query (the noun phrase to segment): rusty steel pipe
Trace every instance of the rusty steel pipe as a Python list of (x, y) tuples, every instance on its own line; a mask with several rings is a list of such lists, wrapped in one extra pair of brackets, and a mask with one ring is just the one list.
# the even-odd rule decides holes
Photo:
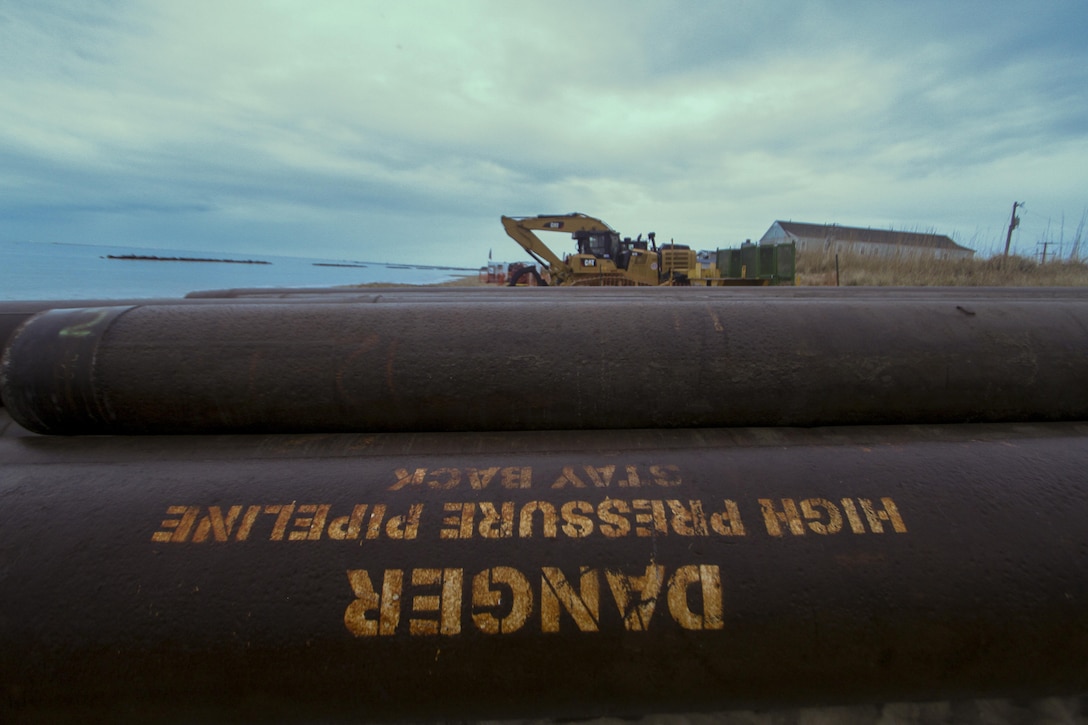
[(288, 302), (394, 303), (479, 304), (492, 302), (502, 304), (529, 300), (551, 304), (568, 301), (632, 299), (639, 302), (672, 300), (683, 301), (706, 298), (716, 300), (728, 299), (755, 300), (782, 299), (845, 299), (857, 301), (874, 298), (884, 301), (899, 299), (957, 299), (972, 302), (997, 299), (1035, 300), (1044, 299), (1073, 301), (1088, 300), (1088, 288), (1043, 287), (1039, 288), (911, 288), (813, 287), (693, 288), (652, 287), (642, 288), (597, 288), (589, 287), (512, 289), (504, 287), (396, 287), (242, 288), (194, 291), (181, 298), (138, 298), (0, 301), (0, 344), (4, 343), (21, 324), (34, 315), (45, 310), (112, 306), (237, 303)]
[(1056, 423), (968, 426), (598, 431), (520, 433), (41, 438), (10, 424), (0, 440), (0, 718), (4, 720), (276, 720), (611, 716), (732, 708), (980, 697), (1036, 697), (1085, 693), (1088, 683), (1088, 424)]
[(139, 306), (47, 311), (26, 322), (8, 344), (0, 370), (1, 394), (13, 417), (29, 429), (44, 433), (310, 432), (552, 429), (937, 423), (1083, 419), (1088, 417), (1088, 302), (1084, 299), (867, 299), (862, 303), (846, 299), (731, 298), (656, 302), (627, 297), (546, 304), (511, 301), (506, 304), (240, 304)]
[(512, 289), (504, 287), (395, 287), (241, 288), (193, 291), (182, 298), (137, 298), (0, 301), (0, 344), (6, 341), (18, 326), (34, 315), (45, 310), (113, 306), (214, 303), (228, 303), (243, 300), (247, 303), (271, 302), (422, 303), (454, 304), (495, 302), (502, 304), (530, 300), (552, 304), (563, 301), (614, 300), (619, 298), (646, 301), (713, 299), (767, 300), (772, 299), (846, 299), (859, 302), (866, 299), (892, 300), (899, 299), (957, 299), (972, 302), (997, 299), (1033, 300), (1044, 299), (1073, 301), (1088, 300), (1088, 288), (1039, 287), (1035, 288), (989, 288), (975, 287), (923, 288), (809, 287), (697, 288), (648, 287), (644, 288), (597, 288), (589, 287)]

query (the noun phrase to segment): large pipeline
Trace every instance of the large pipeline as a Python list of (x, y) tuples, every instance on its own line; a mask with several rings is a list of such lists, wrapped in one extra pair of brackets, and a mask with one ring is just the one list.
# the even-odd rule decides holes
[(1088, 297), (1072, 294), (1047, 297), (986, 295), (971, 299), (955, 295), (875, 297), (743, 298), (735, 293), (724, 297), (701, 295), (689, 300), (629, 295), (518, 300), (506, 295), (504, 304), (390, 302), (383, 304), (306, 303), (146, 305), (46, 311), (27, 321), (10, 340), (0, 368), (0, 391), (15, 420), (40, 433), (316, 432), (553, 429), (882, 424), (1079, 420), (1088, 418)]
[(10, 423), (0, 427), (0, 721), (299, 720), (520, 717), (582, 717), (803, 704), (1080, 694), (1088, 690), (1088, 426), (1082, 423), (786, 429), (720, 429), (441, 434), (42, 438)]
[(1043, 287), (1039, 288), (909, 288), (823, 287), (707, 288), (601, 288), (585, 287), (512, 289), (500, 287), (364, 287), (275, 288), (240, 288), (194, 291), (182, 298), (0, 301), (0, 345), (28, 318), (44, 310), (112, 306), (166, 304), (290, 302), (396, 303), (478, 304), (492, 302), (503, 304), (528, 300), (551, 303), (575, 300), (589, 301), (627, 299), (655, 301), (705, 299), (720, 300), (727, 299), (758, 300), (781, 299), (842, 299), (862, 303), (867, 299), (954, 299), (972, 302), (996, 299), (1020, 299), (1088, 300), (1088, 288)]
[(913, 299), (954, 299), (973, 303), (994, 299), (1088, 301), (1088, 288), (1041, 287), (1037, 288), (928, 288), (806, 287), (722, 288), (602, 288), (584, 287), (512, 289), (500, 287), (366, 287), (272, 288), (240, 288), (194, 291), (181, 298), (157, 298), (0, 301), (0, 347), (20, 325), (35, 314), (46, 310), (113, 306), (234, 303), (335, 302), (348, 304), (395, 303), (471, 304), (495, 303), (504, 304), (529, 300), (550, 304), (567, 301), (591, 302), (595, 300), (674, 301), (709, 300), (838, 299), (863, 304), (868, 299), (890, 300)]

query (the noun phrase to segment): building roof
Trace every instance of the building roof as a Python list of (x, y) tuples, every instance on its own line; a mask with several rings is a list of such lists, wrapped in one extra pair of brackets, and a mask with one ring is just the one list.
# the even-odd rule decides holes
[(824, 225), (779, 220), (775, 222), (791, 236), (813, 239), (831, 239), (849, 242), (860, 242), (898, 246), (907, 246), (973, 252), (968, 248), (959, 245), (946, 235), (928, 234), (913, 232), (840, 226), (836, 224)]

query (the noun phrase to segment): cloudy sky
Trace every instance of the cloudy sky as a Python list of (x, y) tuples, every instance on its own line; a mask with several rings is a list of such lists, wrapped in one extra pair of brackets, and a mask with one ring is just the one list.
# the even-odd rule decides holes
[[(1029, 256), (1043, 239), (1071, 243), (1088, 206), (1088, 5), (1084, 0), (911, 2), (688, 0), (381, 0), (0, 0), (0, 240), (70, 242), (479, 266), (493, 248), (496, 260), (525, 257), (502, 230), (498, 216), (580, 211), (602, 218), (626, 236), (648, 231), (699, 248), (727, 247), (760, 237), (775, 219), (940, 232), (984, 253), (1001, 249), (1013, 201), (1026, 201), (1013, 249)], [(547, 240), (565, 250), (570, 239), (554, 235)]]

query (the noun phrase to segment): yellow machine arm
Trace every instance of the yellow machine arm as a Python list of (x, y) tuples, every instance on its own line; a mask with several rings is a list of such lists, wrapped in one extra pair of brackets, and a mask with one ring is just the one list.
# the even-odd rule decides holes
[(512, 238), (535, 260), (542, 265), (547, 267), (555, 283), (561, 283), (573, 275), (573, 270), (561, 257), (557, 255), (534, 234), (533, 230), (555, 231), (573, 234), (580, 232), (614, 232), (614, 230), (601, 220), (579, 213), (573, 213), (564, 215), (545, 215), (521, 217), (512, 217), (502, 216), (501, 221), (508, 235)]

